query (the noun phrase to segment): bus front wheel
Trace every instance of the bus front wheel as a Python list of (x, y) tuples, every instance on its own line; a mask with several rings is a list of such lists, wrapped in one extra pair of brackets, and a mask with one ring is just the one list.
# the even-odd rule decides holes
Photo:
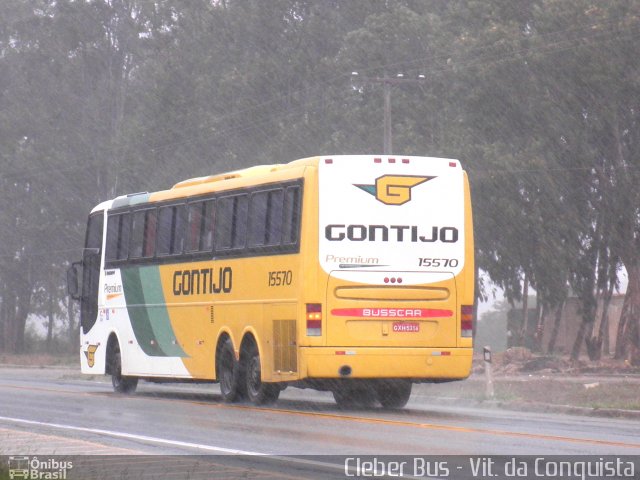
[(240, 365), (236, 359), (232, 344), (230, 340), (226, 339), (223, 343), (218, 353), (216, 363), (217, 375), (220, 385), (220, 390), (223, 402), (230, 403), (239, 400), (241, 396)]
[(274, 383), (268, 383), (262, 382), (261, 373), (260, 356), (257, 348), (253, 343), (247, 349), (245, 370), (246, 390), (248, 398), (251, 402), (258, 405), (272, 403), (278, 399), (280, 391), (279, 385)]
[(127, 377), (122, 375), (122, 362), (120, 348), (117, 342), (116, 342), (113, 347), (111, 359), (112, 363), (111, 367), (112, 383), (115, 393), (131, 394), (135, 392), (138, 382), (138, 378), (134, 377)]

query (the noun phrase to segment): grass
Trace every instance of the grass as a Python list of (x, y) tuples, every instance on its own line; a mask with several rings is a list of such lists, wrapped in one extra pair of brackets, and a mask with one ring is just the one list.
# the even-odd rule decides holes
[(11, 365), (28, 367), (32, 367), (63, 366), (78, 366), (79, 369), (79, 358), (77, 354), (56, 355), (48, 354), (12, 354), (2, 353), (0, 356), (0, 365)]

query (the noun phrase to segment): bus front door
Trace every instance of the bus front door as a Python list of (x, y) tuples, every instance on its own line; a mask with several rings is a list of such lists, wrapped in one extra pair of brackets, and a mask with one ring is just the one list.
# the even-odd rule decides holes
[(101, 254), (101, 249), (104, 221), (104, 211), (93, 213), (89, 218), (82, 264), (83, 268), (82, 276), (81, 315), (80, 317), (82, 329), (85, 334), (91, 329), (97, 320)]

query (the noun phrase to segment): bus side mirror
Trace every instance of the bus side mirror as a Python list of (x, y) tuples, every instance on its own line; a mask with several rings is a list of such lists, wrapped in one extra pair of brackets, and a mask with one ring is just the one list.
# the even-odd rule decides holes
[(67, 290), (68, 294), (72, 299), (80, 301), (81, 297), (78, 278), (79, 278), (79, 274), (78, 267), (82, 265), (82, 261), (78, 261), (71, 264), (67, 271)]

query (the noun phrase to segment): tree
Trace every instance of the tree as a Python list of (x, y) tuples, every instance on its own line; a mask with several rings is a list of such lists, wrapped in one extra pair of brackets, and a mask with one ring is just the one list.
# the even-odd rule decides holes
[(26, 315), (63, 307), (60, 273), (81, 248), (86, 214), (98, 202), (129, 191), (165, 189), (180, 179), (265, 163), (276, 163), (326, 152), (378, 152), (382, 144), (382, 92), (379, 84), (351, 82), (352, 70), (369, 77), (425, 74), (425, 82), (392, 87), (393, 150), (398, 153), (462, 158), (470, 175), (475, 213), (477, 264), (512, 302), (522, 298), (525, 285), (537, 291), (540, 314), (561, 310), (570, 289), (582, 298), (582, 332), (575, 342), (574, 356), (578, 356), (586, 339), (597, 357), (606, 319), (595, 329), (596, 296), (610, 296), (617, 287), (618, 271), (623, 265), (630, 277), (615, 355), (629, 358), (640, 348), (640, 265), (637, 260), (640, 237), (638, 174), (638, 45), (633, 40), (640, 14), (638, 1), (574, 0), (378, 1), (240, 0), (30, 0), (0, 5), (0, 198), (5, 206), (0, 216), (7, 228), (0, 231), (0, 321), (5, 349), (20, 350)]
[(81, 247), (84, 219), (90, 206), (113, 195), (122, 158), (122, 129), (127, 87), (132, 78), (140, 48), (154, 24), (147, 12), (157, 13), (162, 2), (111, 0), (88, 2), (31, 0), (26, 2), (15, 2), (5, 5), (0, 30), (2, 46), (0, 88), (0, 125), (3, 125), (0, 157), (3, 163), (3, 174), (0, 178), (5, 226), (0, 234), (1, 251), (0, 256), (0, 316), (4, 331), (4, 348), (9, 351), (22, 352), (26, 318), (34, 308), (34, 291), (53, 286), (44, 279), (56, 278), (59, 283), (50, 293), (56, 297), (55, 303), (60, 304), (61, 271), (72, 255), (76, 256)]

